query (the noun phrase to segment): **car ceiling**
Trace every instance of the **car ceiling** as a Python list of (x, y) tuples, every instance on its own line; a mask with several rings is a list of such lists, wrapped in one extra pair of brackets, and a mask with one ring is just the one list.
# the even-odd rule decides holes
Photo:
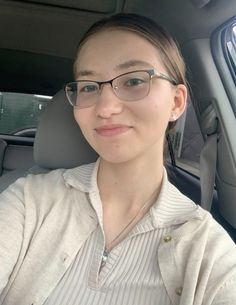
[(220, 0), (101, 0), (97, 1), (89, 0), (78, 1), (74, 0), (48, 0), (0, 1), (0, 64), (1, 70), (0, 77), (1, 91), (16, 91), (45, 94), (54, 94), (67, 81), (73, 79), (72, 67), (77, 45), (82, 35), (91, 24), (100, 18), (120, 12), (125, 12), (142, 14), (154, 19), (167, 28), (172, 35), (176, 38), (181, 46), (191, 39), (209, 37), (214, 29), (235, 15), (235, 0), (224, 1)]

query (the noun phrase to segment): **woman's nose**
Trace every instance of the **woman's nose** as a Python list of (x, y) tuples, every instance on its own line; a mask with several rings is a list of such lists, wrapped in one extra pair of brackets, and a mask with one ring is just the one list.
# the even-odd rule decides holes
[(121, 100), (116, 96), (111, 85), (112, 84), (105, 84), (100, 88), (100, 93), (97, 98), (98, 99), (96, 105), (96, 115), (103, 118), (108, 118), (115, 114), (119, 114), (121, 112), (123, 108), (123, 104)]

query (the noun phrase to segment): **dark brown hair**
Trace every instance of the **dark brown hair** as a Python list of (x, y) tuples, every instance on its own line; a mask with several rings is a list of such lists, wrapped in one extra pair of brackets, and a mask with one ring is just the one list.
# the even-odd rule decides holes
[(78, 54), (81, 48), (90, 37), (98, 33), (102, 32), (106, 30), (114, 30), (118, 29), (133, 32), (149, 41), (153, 45), (156, 47), (159, 52), (162, 62), (169, 76), (175, 80), (177, 84), (186, 84), (185, 73), (185, 64), (181, 55), (178, 47), (173, 39), (165, 29), (158, 24), (152, 20), (146, 17), (139, 15), (134, 14), (130, 14), (120, 13), (112, 16), (101, 20), (92, 25), (84, 35), (81, 40), (78, 47), (76, 59), (78, 56)]

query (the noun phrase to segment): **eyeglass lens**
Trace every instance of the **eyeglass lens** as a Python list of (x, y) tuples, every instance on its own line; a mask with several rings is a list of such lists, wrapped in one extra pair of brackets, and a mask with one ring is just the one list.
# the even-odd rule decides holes
[[(146, 71), (137, 71), (124, 74), (118, 77), (111, 81), (112, 87), (114, 92), (119, 99), (126, 101), (133, 101), (141, 99), (146, 96), (149, 92), (150, 86), (150, 74)], [(81, 80), (76, 82), (71, 83), (66, 86), (66, 90), (67, 96), (72, 105), (81, 108), (89, 107), (93, 105), (97, 102), (97, 98), (100, 93), (100, 91), (105, 84), (100, 85), (99, 83), (91, 81), (85, 81)]]

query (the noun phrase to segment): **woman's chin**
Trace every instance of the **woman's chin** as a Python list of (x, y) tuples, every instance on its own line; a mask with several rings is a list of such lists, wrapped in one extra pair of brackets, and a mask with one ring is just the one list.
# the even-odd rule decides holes
[(115, 164), (119, 164), (126, 163), (134, 159), (134, 156), (132, 156), (125, 154), (120, 154), (116, 153), (111, 154), (107, 153), (105, 154), (100, 154), (101, 159), (106, 162), (108, 163)]

